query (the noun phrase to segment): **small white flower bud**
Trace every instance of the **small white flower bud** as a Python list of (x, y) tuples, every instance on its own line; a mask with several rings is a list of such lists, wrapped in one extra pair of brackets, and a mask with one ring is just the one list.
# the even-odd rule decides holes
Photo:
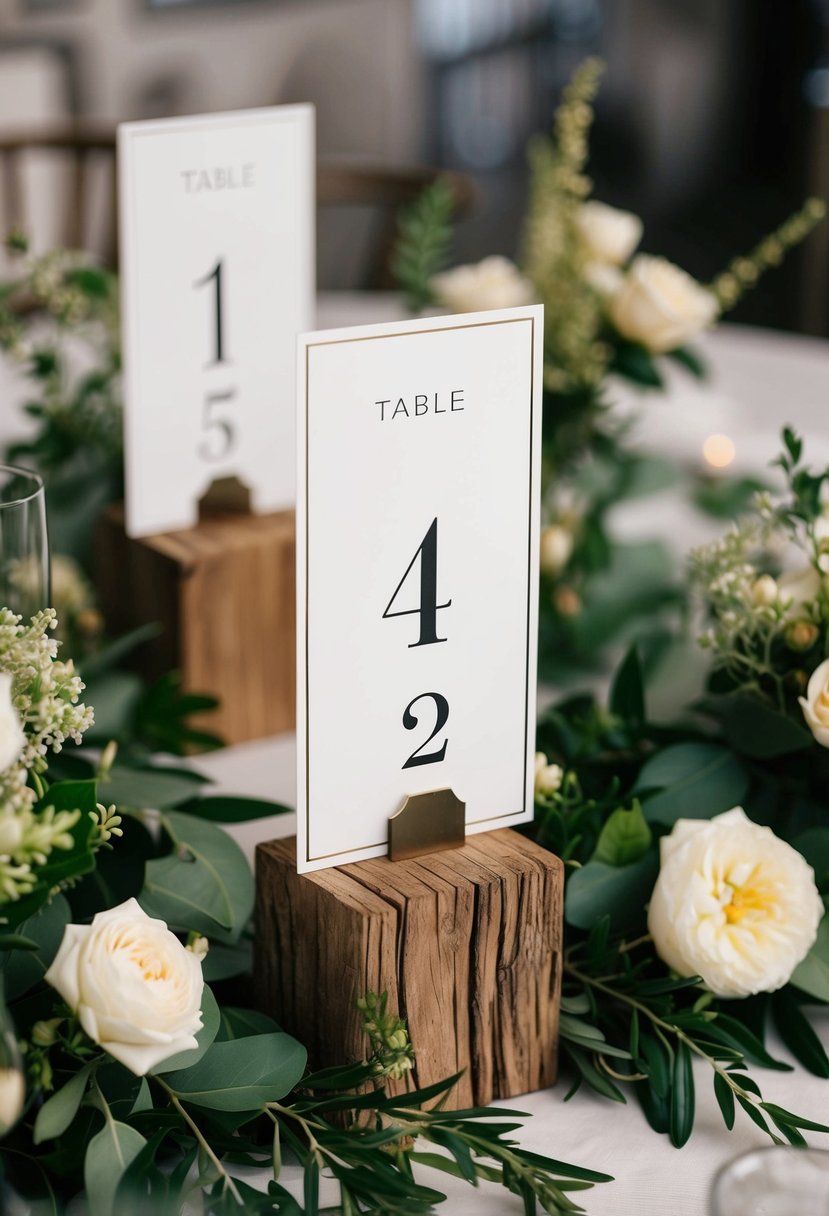
[(751, 586), (751, 596), (754, 606), (770, 606), (776, 602), (778, 595), (778, 589), (776, 581), (772, 576), (765, 574), (757, 578)]
[(559, 524), (552, 524), (542, 530), (540, 541), (540, 561), (541, 569), (548, 574), (555, 576), (566, 566), (572, 554), (574, 541), (572, 533), (567, 529)]

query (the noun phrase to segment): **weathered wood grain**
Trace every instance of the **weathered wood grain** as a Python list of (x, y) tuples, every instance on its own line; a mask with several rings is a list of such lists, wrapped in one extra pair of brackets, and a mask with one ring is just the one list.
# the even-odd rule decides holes
[(464, 1074), (452, 1094), (449, 1106), (462, 1108), (547, 1087), (555, 1081), (561, 977), (563, 866), (558, 858), (513, 831), (501, 830), (470, 837), (463, 848), (394, 863), (382, 858), (303, 875), (295, 873), (295, 840), (277, 840), (260, 845), (257, 851), (256, 990), (260, 1007), (307, 1044), (315, 1068), (364, 1058), (366, 1047), (354, 1001), (367, 991), (388, 992), (391, 1006), (407, 1019), (417, 1053), (415, 1071), (405, 1087), (423, 1087), (462, 1070)]
[(111, 508), (100, 521), (96, 547), (96, 579), (100, 603), (111, 632), (118, 634), (150, 621), (160, 623), (161, 635), (143, 647), (139, 656), (140, 671), (152, 680), (173, 669), (180, 670), (185, 691), (212, 693), (220, 699), (220, 708), (195, 724), (219, 734), (229, 745), (290, 730), (295, 725), (295, 535), (293, 511), (257, 516), (228, 512), (208, 515), (193, 528), (132, 540), (125, 535), (122, 508)]

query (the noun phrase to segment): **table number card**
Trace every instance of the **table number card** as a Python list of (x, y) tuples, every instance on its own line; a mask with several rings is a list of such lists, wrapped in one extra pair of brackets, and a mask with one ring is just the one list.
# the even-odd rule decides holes
[(515, 825), (532, 818), (536, 648), (542, 310), (540, 306), (304, 335), (300, 340), (298, 413), (299, 455), (297, 515), (298, 727), (298, 870), (307, 871), (386, 854), (389, 819), (409, 795), (449, 788), (466, 804), (467, 833)]
[(235, 475), (250, 490), (252, 508), (260, 513), (292, 506), (295, 498), (295, 337), (312, 323), (314, 276), (314, 118), (312, 106), (301, 105), (121, 125), (118, 136), (124, 345), (127, 531), (133, 538), (196, 524), (199, 500), (216, 479)]

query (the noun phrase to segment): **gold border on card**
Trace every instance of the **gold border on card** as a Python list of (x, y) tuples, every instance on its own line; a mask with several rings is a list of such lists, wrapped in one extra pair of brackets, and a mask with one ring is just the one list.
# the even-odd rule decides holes
[[(475, 328), (529, 323), (531, 327), (530, 406), (529, 434), (528, 505), (527, 607), (526, 626), (525, 721), (523, 763), (526, 767), (529, 722), (530, 648), (530, 632), (532, 580), (532, 547), (534, 398), (536, 317), (532, 316), (499, 321), (464, 323), (358, 337), (351, 337), (305, 344), (305, 714), (306, 804), (305, 809), (306, 827), (305, 844), (306, 862), (329, 861), (335, 858), (388, 846), (388, 839), (365, 845), (315, 856), (310, 856), (310, 728), (309, 625), (308, 617), (310, 549), (309, 526), (310, 434), (309, 417), (310, 349), (319, 347), (380, 340)], [(527, 799), (525, 782), (522, 805), (517, 811), (471, 821), (475, 825), (517, 817), (525, 813)]]

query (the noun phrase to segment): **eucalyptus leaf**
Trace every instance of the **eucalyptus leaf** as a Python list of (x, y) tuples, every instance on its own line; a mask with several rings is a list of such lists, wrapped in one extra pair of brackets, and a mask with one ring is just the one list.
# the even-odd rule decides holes
[(567, 886), (565, 898), (565, 918), (568, 923), (582, 929), (589, 929), (602, 916), (609, 915), (615, 932), (623, 932), (636, 927), (644, 918), (644, 908), (652, 892), (658, 873), (659, 865), (655, 847), (634, 863), (624, 866), (612, 866), (600, 861), (591, 861), (571, 874)]
[(45, 1102), (38, 1112), (34, 1127), (33, 1140), (36, 1145), (59, 1136), (69, 1127), (77, 1112), (86, 1089), (92, 1066), (87, 1064), (71, 1076), (69, 1080)]
[(138, 1155), (146, 1143), (145, 1138), (129, 1125), (115, 1121), (106, 1121), (104, 1128), (89, 1142), (84, 1163), (84, 1180), (91, 1216), (114, 1216), (114, 1200), (120, 1179), (131, 1163)]
[(209, 1109), (224, 1111), (256, 1111), (268, 1102), (279, 1100), (298, 1083), (304, 1073), (307, 1056), (305, 1048), (289, 1035), (279, 1032), (214, 1042), (200, 1062), (193, 1067), (175, 1074), (167, 1080), (182, 1100)]
[(728, 749), (709, 743), (688, 742), (673, 745), (658, 753), (642, 767), (634, 789), (641, 799), (647, 821), (672, 826), (679, 818), (708, 819), (733, 808), (744, 800), (749, 784), (749, 773), (742, 761)]
[(172, 928), (199, 932), (228, 944), (236, 943), (251, 916), (254, 900), (254, 885), (252, 873), (240, 848), (220, 827), (179, 812), (168, 812), (161, 822), (172, 837), (174, 849), (168, 856), (147, 862), (144, 888), (139, 901), (149, 915), (165, 920)]
[(209, 782), (208, 778), (194, 771), (178, 768), (128, 766), (115, 764), (108, 777), (99, 783), (99, 798), (102, 803), (141, 809), (165, 810), (190, 799), (202, 784)]

